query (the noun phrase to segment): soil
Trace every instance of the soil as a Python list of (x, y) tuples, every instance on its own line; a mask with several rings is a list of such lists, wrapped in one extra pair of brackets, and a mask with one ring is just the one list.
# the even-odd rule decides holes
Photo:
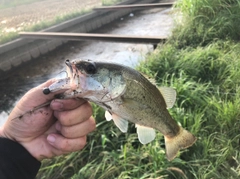
[(3, 9), (0, 10), (0, 31), (7, 33), (8, 32), (12, 32), (21, 31), (24, 27), (33, 25), (39, 22), (44, 21), (50, 21), (54, 19), (55, 17), (71, 13), (71, 12), (75, 12), (80, 11), (83, 9), (89, 9), (103, 5), (102, 4), (102, 0), (46, 0), (39, 0), (38, 2), (34, 2), (30, 4), (22, 5), (14, 7)]

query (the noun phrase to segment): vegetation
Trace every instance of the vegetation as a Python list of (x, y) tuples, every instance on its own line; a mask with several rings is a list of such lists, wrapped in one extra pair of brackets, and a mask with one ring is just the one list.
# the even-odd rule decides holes
[(20, 0), (22, 1), (18, 0), (10, 0), (12, 1), (6, 0), (0, 0), (0, 9), (8, 8), (11, 7), (15, 7), (20, 5), (33, 3), (37, 1), (45, 1), (43, 0)]
[(240, 8), (240, 2), (233, 0), (204, 0), (200, 1), (182, 0), (177, 3), (176, 8), (182, 16), (167, 43), (159, 46), (137, 69), (156, 79), (159, 86), (171, 86), (177, 90), (177, 101), (175, 105), (170, 111), (171, 115), (183, 126), (198, 137), (196, 144), (189, 148), (181, 151), (173, 161), (167, 161), (165, 156), (164, 143), (162, 136), (159, 132), (155, 141), (147, 145), (142, 145), (138, 142), (134, 126), (133, 124), (128, 133), (123, 135), (111, 122), (104, 121), (104, 111), (94, 105), (94, 115), (97, 121), (97, 130), (89, 136), (87, 145), (82, 151), (61, 157), (57, 157), (53, 160), (45, 161), (37, 178), (50, 178), (111, 179), (115, 178), (124, 179), (148, 179), (153, 178), (188, 179), (231, 179), (240, 178), (240, 130), (240, 89), (240, 63), (239, 59), (240, 53), (240, 46), (237, 42), (240, 36), (239, 26)]
[[(46, 1), (44, 0), (20, 0), (22, 1), (18, 0), (10, 0), (12, 1), (6, 0), (0, 0), (0, 9), (3, 9), (11, 7), (15, 7), (20, 5), (33, 3), (37, 1)], [(102, 0), (102, 4), (105, 5), (111, 5), (124, 1), (122, 0)]]
[[(21, 31), (29, 32), (34, 31), (39, 31), (45, 29), (54, 25), (59, 24), (63, 22), (74, 18), (87, 13), (91, 10), (82, 9), (82, 10), (77, 11), (69, 13), (64, 15), (58, 16), (55, 17), (54, 20), (48, 21), (45, 20), (38, 23), (34, 25), (26, 27)], [(14, 32), (4, 33), (0, 28), (0, 44), (3, 44), (10, 41), (15, 39), (19, 37), (18, 32)]]
[(240, 34), (240, 24), (238, 24), (239, 20), (238, 16), (239, 12), (240, 1), (236, 0), (211, 0), (213, 1), (207, 0), (198, 1), (186, 0), (178, 0), (176, 6), (181, 9), (181, 15), (184, 17), (180, 20), (179, 27), (174, 30), (175, 34), (172, 39), (178, 42), (179, 47), (190, 46), (196, 47), (197, 46), (203, 46), (214, 41), (221, 39), (230, 39), (235, 41), (239, 40)]
[(125, 0), (102, 0), (102, 5), (105, 6), (116, 4)]

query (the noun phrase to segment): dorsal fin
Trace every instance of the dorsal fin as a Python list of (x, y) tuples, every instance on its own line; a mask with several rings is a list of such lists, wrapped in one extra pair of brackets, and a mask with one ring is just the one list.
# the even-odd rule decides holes
[(149, 82), (156, 86), (157, 83), (155, 79), (146, 75), (142, 73), (141, 73)]
[(159, 91), (160, 91), (164, 99), (167, 106), (167, 108), (172, 108), (176, 100), (176, 92), (173, 88), (167, 87), (159, 87)]

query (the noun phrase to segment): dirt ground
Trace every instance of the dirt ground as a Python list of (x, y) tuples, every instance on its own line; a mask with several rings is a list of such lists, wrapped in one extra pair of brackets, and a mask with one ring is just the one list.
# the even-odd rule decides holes
[(21, 31), (24, 27), (28, 26), (33, 25), (44, 20), (52, 20), (57, 16), (59, 16), (73, 12), (80, 11), (82, 10), (80, 9), (88, 9), (102, 5), (102, 0), (47, 0), (39, 0), (39, 2), (35, 2), (30, 4), (22, 5), (5, 9), (1, 9), (0, 12), (0, 31), (5, 32), (5, 33), (12, 32)]

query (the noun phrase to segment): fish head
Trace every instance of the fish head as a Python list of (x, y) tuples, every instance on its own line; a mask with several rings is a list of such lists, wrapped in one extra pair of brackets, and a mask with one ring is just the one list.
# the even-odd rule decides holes
[(124, 93), (126, 88), (126, 84), (121, 71), (116, 64), (101, 62), (97, 62), (90, 60), (84, 60), (75, 60), (71, 61), (67, 60), (66, 63), (68, 70), (67, 69), (70, 79), (70, 85), (73, 92), (72, 94), (78, 97), (84, 98), (94, 102), (105, 102), (113, 100), (118, 97)]

